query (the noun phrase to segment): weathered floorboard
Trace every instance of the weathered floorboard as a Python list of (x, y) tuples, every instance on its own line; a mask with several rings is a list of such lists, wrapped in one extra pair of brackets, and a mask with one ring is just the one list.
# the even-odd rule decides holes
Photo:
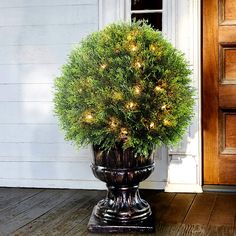
[[(87, 225), (93, 208), (96, 203), (105, 196), (105, 191), (91, 190), (75, 190), (41, 189), (0, 188), (0, 236), (65, 236), (98, 236), (102, 235), (115, 236), (123, 236), (124, 234), (94, 234), (87, 232)], [(167, 193), (151, 190), (142, 190), (141, 193), (142, 198), (148, 201), (151, 205), (155, 220), (155, 233), (146, 234), (146, 236), (208, 236), (236, 236), (235, 224), (236, 210), (236, 194), (207, 193), (199, 194)], [(124, 235), (131, 236), (142, 236), (145, 234), (135, 234), (130, 233)]]
[(202, 194), (198, 194), (195, 199), (184, 221), (185, 224), (191, 224), (208, 225), (213, 208), (215, 203), (216, 197), (216, 195), (211, 193), (206, 193)]
[(236, 211), (236, 200), (235, 195), (227, 194), (217, 194), (216, 200), (211, 217), (210, 218), (209, 225), (218, 226), (224, 225), (225, 226), (229, 226), (233, 228), (234, 226)]
[(53, 208), (41, 216), (35, 219), (28, 224), (25, 225), (13, 233), (21, 235), (34, 234), (39, 233), (46, 227), (50, 228), (53, 222), (55, 225), (56, 223), (61, 221), (66, 213), (72, 208), (76, 205), (81, 205), (80, 201), (87, 198), (89, 193), (85, 192), (81, 190), (82, 191), (72, 193), (70, 197), (66, 198), (65, 200), (61, 202)]
[(177, 194), (174, 198), (169, 207), (160, 220), (164, 223), (182, 223), (196, 195), (194, 194)]
[(45, 191), (41, 189), (29, 189), (11, 188), (0, 188), (0, 212), (11, 206), (13, 206), (20, 203), (20, 202), (37, 194), (40, 192)]
[(166, 212), (169, 207), (169, 206), (175, 197), (176, 194), (174, 193), (169, 193), (159, 192), (155, 194), (153, 194), (151, 198), (149, 196), (148, 201), (150, 204), (151, 205), (154, 216), (155, 222), (159, 222), (161, 218)]
[[(88, 194), (84, 197), (78, 201), (77, 200), (77, 204), (76, 204), (55, 221), (54, 221), (50, 224), (43, 227), (38, 231), (39, 235), (47, 235), (48, 231), (48, 228), (50, 228), (50, 236), (57, 235), (63, 235), (70, 231), (70, 229), (75, 228), (73, 227), (78, 227), (83, 220), (91, 214), (92, 206), (96, 204), (97, 202), (95, 198), (94, 200), (94, 194)], [(96, 196), (100, 196), (101, 198), (101, 194), (96, 194)]]
[(69, 191), (57, 190), (46, 190), (42, 192), (41, 192), (31, 199), (29, 198), (22, 202), (18, 205), (16, 207), (8, 208), (3, 212), (4, 211), (1, 212), (0, 219), (1, 228), (0, 229), (0, 233), (4, 235), (8, 235), (8, 234), (13, 232), (18, 228), (28, 223), (42, 215), (67, 198), (73, 193)]
[(207, 227), (204, 225), (196, 225), (182, 224), (179, 228), (177, 233), (176, 236), (204, 236), (208, 234), (206, 234), (207, 230)]

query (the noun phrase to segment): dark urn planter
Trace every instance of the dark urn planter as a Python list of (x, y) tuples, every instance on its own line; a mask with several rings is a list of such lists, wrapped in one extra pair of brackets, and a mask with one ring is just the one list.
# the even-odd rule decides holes
[(97, 203), (93, 210), (88, 226), (88, 230), (92, 232), (99, 232), (103, 233), (108, 232), (154, 232), (154, 227), (152, 217), (152, 212), (149, 204), (139, 196), (139, 183), (149, 177), (154, 169), (154, 162), (153, 157), (150, 152), (149, 159), (142, 156), (135, 156), (131, 148), (124, 151), (119, 144), (109, 151), (100, 151), (98, 146), (93, 146), (94, 154), (94, 161), (91, 166), (94, 174), (98, 179), (106, 183), (108, 188), (106, 197)]

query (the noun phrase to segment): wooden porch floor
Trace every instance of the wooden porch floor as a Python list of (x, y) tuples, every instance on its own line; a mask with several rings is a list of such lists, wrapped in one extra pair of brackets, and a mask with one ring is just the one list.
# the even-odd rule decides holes
[[(93, 206), (105, 195), (105, 191), (85, 190), (68, 190), (46, 189), (0, 188), (0, 236), (13, 235), (17, 236), (22, 235), (30, 236), (57, 235), (61, 236), (64, 235), (71, 236), (98, 235), (88, 233), (86, 228)], [(144, 234), (151, 236), (157, 235), (161, 236), (184, 235), (206, 235), (213, 236), (220, 235), (225, 236), (229, 235), (236, 236), (236, 228), (235, 224), (236, 210), (236, 194), (211, 193), (195, 194), (185, 194), (165, 193), (152, 190), (142, 190), (141, 194), (144, 199), (148, 200), (152, 207), (155, 218), (156, 232), (152, 234)], [(126, 234), (129, 235), (141, 235), (139, 234)]]

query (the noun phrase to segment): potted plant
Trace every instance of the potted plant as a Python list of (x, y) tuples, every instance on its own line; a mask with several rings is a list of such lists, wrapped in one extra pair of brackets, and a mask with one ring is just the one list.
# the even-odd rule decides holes
[(63, 67), (61, 76), (56, 79), (55, 85), (56, 89), (54, 102), (56, 114), (58, 115), (60, 124), (65, 133), (68, 140), (72, 140), (77, 146), (92, 144), (94, 152), (94, 160), (92, 164), (92, 169), (95, 176), (101, 180), (107, 183), (108, 190), (106, 198), (100, 201), (95, 207), (88, 227), (90, 231), (111, 232), (142, 231), (152, 231), (154, 226), (150, 224), (151, 214), (150, 205), (139, 196), (138, 187), (139, 183), (148, 177), (154, 169), (154, 162), (152, 152), (156, 145), (177, 143), (181, 138), (192, 117), (194, 100), (190, 77), (191, 72), (183, 54), (174, 48), (168, 41), (164, 39), (161, 33), (151, 28), (147, 23), (138, 21), (131, 24), (125, 23), (111, 24), (101, 31), (93, 33), (81, 42), (79, 46), (72, 50), (67, 62)]

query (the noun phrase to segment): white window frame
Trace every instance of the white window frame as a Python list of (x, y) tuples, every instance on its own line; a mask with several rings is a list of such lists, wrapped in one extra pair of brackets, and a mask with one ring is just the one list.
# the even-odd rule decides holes
[[(105, 28), (104, 27), (104, 26), (110, 23), (117, 21), (131, 21), (131, 13), (139, 12), (140, 14), (140, 11), (131, 11), (131, 0), (98, 0), (99, 2), (99, 29)], [(151, 12), (162, 12), (162, 31), (163, 33), (174, 46), (176, 45), (176, 36), (175, 32), (176, 28), (176, 19), (177, 5), (176, 0), (163, 0), (163, 6), (162, 10), (154, 10)], [(144, 10), (143, 12), (148, 12)]]
[(157, 9), (153, 10), (141, 10), (143, 11), (137, 10), (131, 10), (131, 0), (129, 0), (125, 2), (126, 6), (125, 5), (126, 13), (126, 21), (130, 21), (132, 12), (133, 13), (162, 13), (162, 31), (163, 33), (170, 42), (175, 46), (175, 12), (176, 14), (175, 8), (176, 4), (176, 0), (163, 0), (163, 5), (162, 9), (158, 10)]

